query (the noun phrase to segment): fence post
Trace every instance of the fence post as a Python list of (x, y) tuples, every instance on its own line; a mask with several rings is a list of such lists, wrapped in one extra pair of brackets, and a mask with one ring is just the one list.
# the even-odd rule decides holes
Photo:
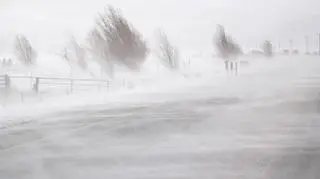
[(103, 81), (101, 78), (98, 84), (98, 91), (100, 92), (102, 87)]
[(126, 89), (127, 85), (127, 84), (126, 80), (123, 80), (122, 83), (122, 88), (125, 89)]
[(237, 58), (235, 61), (235, 72), (237, 76), (238, 74), (238, 68), (239, 66)]
[(9, 75), (5, 74), (4, 76), (5, 86), (6, 90), (9, 90), (11, 86), (11, 81)]
[(38, 95), (39, 89), (39, 80), (40, 80), (38, 76), (37, 78), (36, 76), (35, 81), (33, 85), (33, 89)]
[(24, 94), (22, 93), (20, 94), (21, 102), (24, 103)]
[(72, 79), (71, 78), (70, 85), (70, 93), (74, 92), (73, 91), (74, 80)]
[(110, 91), (110, 81), (108, 80), (106, 81), (107, 85), (107, 91)]

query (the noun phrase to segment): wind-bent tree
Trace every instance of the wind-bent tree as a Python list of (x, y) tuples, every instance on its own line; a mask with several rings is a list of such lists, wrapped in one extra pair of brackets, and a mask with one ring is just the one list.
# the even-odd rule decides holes
[(90, 32), (89, 37), (89, 41), (91, 52), (100, 59), (106, 68), (113, 73), (113, 65), (117, 63), (118, 64), (123, 65), (131, 69), (138, 69), (145, 60), (148, 52), (147, 44), (143, 39), (141, 34), (129, 23), (119, 11), (108, 5), (105, 12), (100, 14), (96, 22), (95, 28)]
[(81, 69), (86, 70), (88, 66), (86, 60), (86, 49), (79, 43), (78, 43), (74, 37), (71, 37), (69, 47), (70, 51), (69, 49), (70, 57), (68, 58), (73, 58), (73, 60)]
[(102, 74), (102, 69), (104, 69), (110, 77), (113, 77), (114, 71), (114, 61), (110, 56), (109, 50), (108, 47), (108, 43), (102, 32), (97, 28), (95, 28), (90, 32), (88, 40), (89, 42), (89, 52), (90, 52), (93, 59), (94, 59), (100, 64), (101, 68), (101, 72)]
[(157, 34), (158, 45), (156, 53), (159, 58), (164, 65), (166, 67), (171, 70), (174, 70), (179, 68), (179, 63), (178, 50), (170, 43), (168, 38), (166, 34), (163, 31), (159, 30), (158, 29), (156, 36)]
[(232, 71), (233, 70), (235, 69), (237, 72), (237, 62), (236, 62), (233, 60), (232, 59), (236, 58), (238, 55), (243, 54), (243, 53), (239, 45), (235, 42), (231, 36), (228, 36), (226, 35), (224, 27), (220, 25), (218, 25), (217, 28), (217, 32), (216, 37), (213, 42), (215, 47), (216, 47), (218, 53), (225, 61), (225, 66), (226, 70), (229, 70), (229, 65)]
[(55, 53), (61, 57), (61, 58), (67, 62), (70, 68), (70, 75), (72, 76), (74, 68), (79, 67), (83, 70), (88, 70), (88, 65), (86, 59), (87, 51), (85, 47), (79, 43), (78, 43), (76, 39), (72, 36), (69, 41), (69, 43), (60, 51), (62, 52), (57, 53)]
[(18, 60), (22, 63), (27, 66), (29, 66), (36, 63), (37, 52), (36, 54), (36, 52), (29, 41), (26, 37), (22, 35), (17, 35), (15, 41), (15, 54)]
[(218, 25), (217, 28), (217, 32), (216, 37), (214, 41), (214, 44), (220, 56), (224, 58), (227, 58), (235, 56), (242, 54), (242, 51), (239, 45), (235, 42), (231, 36), (228, 36), (226, 35), (224, 27), (220, 25)]

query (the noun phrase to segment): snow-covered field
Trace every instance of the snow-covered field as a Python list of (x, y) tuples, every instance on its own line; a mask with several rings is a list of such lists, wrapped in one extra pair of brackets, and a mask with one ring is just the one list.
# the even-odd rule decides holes
[[(32, 89), (32, 85), (35, 77), (74, 79), (86, 79), (101, 80), (99, 79), (108, 80), (106, 74), (100, 74), (100, 68), (94, 64), (89, 65), (89, 69), (85, 71), (76, 68), (71, 72), (67, 64), (62, 60), (57, 57), (43, 56), (36, 66), (29, 68), (16, 64), (13, 67), (1, 70), (13, 77), (11, 80), (11, 88), (10, 93), (0, 93), (0, 116), (8, 118), (8, 114), (21, 115), (26, 113), (17, 113), (11, 111), (28, 111), (32, 112), (35, 110), (30, 110), (30, 106), (42, 106), (53, 107), (53, 103), (65, 109), (65, 105), (69, 105), (77, 103), (82, 104), (90, 101), (96, 101), (106, 95), (109, 100), (111, 96), (119, 96), (118, 94), (146, 91), (163, 87), (169, 87), (180, 86), (181, 83), (191, 84), (204, 78), (217, 79), (224, 75), (223, 62), (219, 59), (211, 59), (208, 55), (195, 58), (183, 58), (179, 71), (175, 72), (171, 72), (162, 66), (155, 57), (150, 57), (146, 62), (139, 72), (134, 72), (123, 69), (117, 69), (115, 78), (106, 83), (102, 84), (98, 82), (80, 82), (74, 81), (71, 95), (71, 81), (61, 80), (56, 80), (40, 79), (39, 92), (37, 95)], [(22, 77), (32, 76), (34, 78), (13, 78), (17, 76)]]
[[(84, 88), (79, 88), (75, 87), (74, 92), (70, 94), (70, 86), (64, 86), (60, 87), (54, 86), (47, 86), (43, 87), (40, 82), (40, 94), (35, 94), (31, 89), (31, 79), (13, 79), (13, 92), (7, 97), (2, 96), (2, 106), (0, 106), (0, 120), (6, 124), (7, 122), (12, 123), (17, 118), (23, 117), (25, 122), (30, 116), (31, 120), (35, 114), (41, 114), (56, 110), (67, 110), (72, 107), (80, 107), (85, 105), (101, 103), (107, 103), (123, 101), (128, 102), (128, 98), (137, 95), (139, 100), (139, 94), (156, 92), (160, 92), (164, 93), (172, 91), (179, 91), (183, 89), (187, 90), (191, 86), (197, 86), (205, 84), (221, 86), (225, 86), (226, 82), (246, 80), (247, 75), (268, 73), (273, 70), (276, 73), (282, 73), (282, 69), (288, 66), (296, 65), (300, 60), (292, 60), (292, 58), (276, 58), (272, 59), (256, 58), (249, 58), (243, 57), (239, 59), (242, 61), (248, 61), (248, 64), (240, 65), (238, 75), (225, 73), (223, 61), (219, 59), (212, 59), (207, 55), (203, 55), (196, 58), (187, 59), (185, 65), (177, 72), (171, 72), (167, 70), (155, 61), (149, 60), (145, 65), (140, 72), (120, 72), (114, 80), (110, 82), (112, 90), (105, 87), (100, 88), (98, 84)], [(63, 64), (55, 63), (51, 71), (47, 70), (53, 65), (45, 66), (49, 64), (45, 62), (32, 70), (34, 76), (58, 77), (53, 74), (64, 74), (59, 77), (68, 77), (69, 71), (65, 71)], [(22, 68), (11, 69), (9, 74), (14, 75), (26, 75), (30, 72), (20, 73), (26, 69)], [(78, 71), (73, 77), (78, 78), (91, 78), (83, 72)], [(238, 85), (237, 90), (248, 89), (244, 86)], [(252, 91), (257, 87), (251, 86)], [(261, 92), (254, 91), (255, 95)], [(276, 83), (275, 79), (270, 82)]]
[[(137, 93), (143, 93), (155, 91), (180, 90), (188, 86), (195, 86), (199, 84), (218, 84), (228, 77), (224, 69), (224, 64), (222, 60), (218, 58), (212, 58), (211, 53), (201, 53), (201, 55), (193, 56), (189, 54), (182, 57), (180, 69), (176, 72), (172, 72), (163, 67), (156, 58), (151, 56), (146, 62), (139, 72), (133, 72), (123, 69), (118, 69), (115, 78), (109, 82), (111, 87), (102, 86), (96, 82), (79, 82), (80, 84), (89, 84), (84, 87), (77, 85), (78, 81), (74, 83), (73, 92), (70, 92), (70, 86), (68, 81), (48, 80), (40, 81), (40, 91), (37, 95), (32, 89), (33, 80), (26, 78), (12, 79), (12, 87), (9, 95), (1, 94), (0, 103), (0, 121), (16, 121), (12, 118), (32, 116), (37, 113), (45, 113), (54, 109), (59, 110), (66, 110), (73, 106), (81, 106), (90, 104), (111, 102), (112, 101), (127, 101), (127, 95), (133, 96)], [(90, 65), (88, 70), (85, 71), (75, 68), (70, 76), (71, 71), (67, 64), (62, 60), (55, 56), (44, 56), (38, 62), (37, 66), (30, 68), (26, 68), (18, 64), (9, 69), (5, 69), (6, 73), (13, 76), (30, 76), (62, 78), (89, 79), (100, 79), (99, 75), (100, 69), (96, 64)], [(249, 61), (249, 64), (240, 65), (239, 72), (239, 76), (254, 72), (268, 69), (268, 65), (263, 65), (270, 60), (259, 58), (252, 58), (240, 57), (239, 61)], [(104, 74), (103, 79), (108, 79)], [(63, 85), (55, 85), (59, 83)]]
[[(167, 85), (163, 84), (140, 88), (120, 93), (116, 95), (106, 94), (75, 95), (46, 102), (46, 106), (36, 105), (30, 108), (32, 112), (20, 116), (16, 115), (10, 116), (21, 122), (27, 118), (33, 118), (22, 123), (4, 126), (0, 131), (0, 178), (35, 178), (40, 179), (59, 178), (96, 179), (113, 178), (132, 179), (195, 178), (210, 179), (214, 178), (279, 179), (289, 178), (294, 179), (310, 179), (319, 178), (320, 174), (318, 169), (320, 158), (319, 114), (320, 60), (316, 57), (275, 58), (270, 60), (260, 59), (241, 70), (238, 76), (222, 74), (218, 77), (210, 74), (191, 79), (180, 78), (174, 79), (166, 79)], [(46, 112), (39, 113), (40, 109)]]

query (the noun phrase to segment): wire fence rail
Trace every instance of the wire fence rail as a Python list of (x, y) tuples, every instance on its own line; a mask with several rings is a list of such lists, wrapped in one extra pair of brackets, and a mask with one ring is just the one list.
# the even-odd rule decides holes
[(10, 80), (8, 75), (0, 75), (0, 90), (8, 89), (8, 88), (10, 85)]
[(4, 75), (0, 75), (0, 89), (4, 89), (6, 85), (5, 82)]
[(121, 89), (126, 88), (132, 88), (132, 85), (130, 81), (123, 80), (117, 81), (102, 79), (76, 78), (51, 77), (41, 76), (30, 76), (8, 75), (0, 75), (0, 103), (5, 104), (13, 103), (11, 101), (18, 101), (25, 102), (26, 98), (33, 99), (41, 98), (52, 95), (57, 94), (65, 94), (69, 95), (75, 91), (98, 90), (108, 91)]
[(11, 89), (13, 86), (13, 81), (20, 82), (23, 80), (28, 80), (31, 84), (31, 90), (32, 90), (37, 93), (40, 92), (42, 86), (43, 87), (50, 86), (54, 86), (59, 87), (57, 86), (69, 87), (70, 91), (72, 92), (75, 86), (89, 86), (94, 87), (92, 86), (105, 87), (110, 87), (112, 81), (108, 80), (98, 79), (70, 78), (52, 77), (31, 76), (17, 76), (1, 75), (0, 78), (0, 88), (7, 89)]

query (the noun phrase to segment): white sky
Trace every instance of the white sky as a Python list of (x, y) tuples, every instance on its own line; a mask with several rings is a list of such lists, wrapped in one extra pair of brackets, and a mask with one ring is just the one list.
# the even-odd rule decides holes
[(147, 39), (151, 38), (155, 29), (161, 27), (166, 31), (175, 44), (184, 49), (196, 49), (211, 48), (211, 37), (215, 30), (215, 24), (220, 23), (224, 25), (226, 29), (241, 45), (253, 47), (262, 40), (267, 39), (273, 40), (277, 44), (277, 39), (280, 39), (282, 46), (288, 46), (288, 39), (292, 38), (296, 43), (303, 47), (304, 43), (303, 39), (305, 35), (315, 35), (320, 29), (320, 25), (316, 24), (320, 16), (320, 11), (316, 11), (320, 6), (320, 1), (316, 0), (156, 0), (71, 0), (0, 0), (0, 50), (8, 50), (15, 34), (20, 33), (26, 34), (37, 49), (49, 51), (54, 51), (64, 44), (68, 36), (72, 34), (81, 37), (87, 33), (92, 24), (97, 13), (103, 11), (104, 6), (110, 4), (121, 9), (124, 15), (144, 34)]

